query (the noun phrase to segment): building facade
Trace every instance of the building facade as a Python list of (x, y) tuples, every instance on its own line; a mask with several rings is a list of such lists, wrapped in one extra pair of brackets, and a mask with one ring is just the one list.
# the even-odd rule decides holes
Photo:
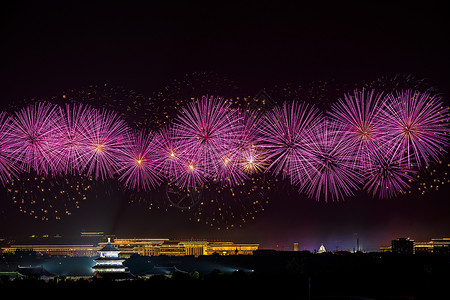
[(448, 254), (450, 249), (450, 238), (440, 238), (438, 239), (432, 239), (429, 241), (415, 241), (414, 243), (415, 253), (427, 253), (444, 254)]
[(30, 252), (34, 252), (38, 255), (43, 256), (57, 256), (80, 257), (92, 257), (97, 256), (98, 246), (92, 245), (12, 245), (8, 247), (2, 248), (2, 252), (5, 253)]
[[(194, 256), (218, 254), (219, 255), (252, 255), (254, 251), (258, 250), (260, 244), (245, 244), (230, 242), (216, 242), (188, 240), (151, 239), (115, 239), (112, 243), (116, 248), (121, 250), (121, 255), (125, 257), (135, 254), (143, 256), (157, 256), (161, 255), (172, 256), (181, 256), (190, 255)], [(105, 243), (101, 243), (99, 245), (101, 246)]]
[(392, 241), (390, 246), (383, 246), (379, 248), (381, 252), (406, 253), (410, 254), (414, 253), (418, 254), (422, 253), (435, 254), (440, 254), (444, 255), (450, 254), (450, 238), (446, 238), (432, 239), (429, 241), (415, 241), (408, 238), (401, 238)]
[[(115, 239), (110, 243), (120, 251), (120, 255), (125, 258), (135, 254), (143, 256), (157, 256), (161, 255), (172, 256), (186, 256), (217, 255), (252, 255), (254, 251), (258, 250), (259, 244), (224, 242), (220, 242), (201, 240), (173, 240), (161, 238), (155, 239)], [(96, 245), (11, 245), (0, 250), (4, 253), (15, 253), (18, 251), (31, 251), (36, 253), (36, 255), (49, 256), (60, 256), (79, 257), (83, 256), (94, 257), (98, 255), (98, 250), (106, 246), (108, 242), (101, 242)]]

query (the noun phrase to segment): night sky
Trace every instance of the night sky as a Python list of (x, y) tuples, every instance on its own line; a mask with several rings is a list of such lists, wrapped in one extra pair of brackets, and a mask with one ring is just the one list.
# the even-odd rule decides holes
[[(425, 3), (415, 4), (411, 3), (365, 6), (337, 4), (311, 6), (262, 2), (251, 4), (230, 4), (226, 2), (214, 6), (202, 4), (167, 4), (159, 6), (134, 4), (89, 3), (81, 4), (69, 1), (65, 3), (42, 4), (27, 3), (1, 9), (0, 24), (0, 101), (4, 109), (25, 99), (47, 99), (64, 91), (95, 85), (120, 86), (149, 97), (175, 79), (197, 72), (210, 72), (233, 81), (242, 95), (255, 95), (261, 90), (288, 82), (306, 85), (316, 82), (332, 82), (341, 87), (351, 87), (383, 77), (391, 78), (398, 74), (406, 74), (425, 81), (442, 95), (447, 106), (450, 92), (449, 35), (449, 10), (441, 6)], [(317, 249), (322, 242), (329, 250), (354, 248), (358, 236), (363, 249), (374, 250), (398, 237), (409, 237), (420, 240), (450, 236), (450, 201), (448, 184), (422, 195), (414, 186), (411, 194), (386, 200), (373, 199), (363, 192), (357, 192), (355, 196), (336, 203), (317, 202), (297, 193), (295, 189), (281, 185), (272, 193), (268, 204), (242, 227), (228, 229), (212, 227), (189, 220), (189, 214), (172, 207), (148, 210), (148, 203), (132, 203), (122, 194), (114, 192), (106, 183), (89, 193), (87, 199), (69, 215), (60, 220), (39, 221), (19, 211), (18, 206), (10, 203), (5, 191), (6, 187), (1, 187), (0, 237), (21, 239), (31, 234), (59, 234), (75, 242), (81, 230), (101, 231), (123, 237), (201, 238), (261, 243), (262, 248), (292, 249), (292, 242), (300, 242), (300, 248)], [(431, 180), (443, 176), (450, 168), (440, 165)], [(444, 159), (444, 165), (449, 162), (448, 155)]]

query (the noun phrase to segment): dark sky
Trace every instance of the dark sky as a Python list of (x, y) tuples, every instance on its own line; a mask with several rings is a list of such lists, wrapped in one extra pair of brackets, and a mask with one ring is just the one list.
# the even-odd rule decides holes
[[(178, 76), (196, 71), (212, 71), (233, 79), (250, 94), (278, 82), (310, 82), (314, 80), (349, 82), (399, 74), (411, 74), (417, 78), (426, 78), (447, 100), (450, 92), (448, 9), (436, 4), (408, 3), (365, 6), (323, 3), (316, 6), (305, 6), (300, 4), (257, 1), (252, 4), (187, 4), (181, 5), (169, 2), (163, 5), (119, 4), (100, 2), (82, 4), (68, 1), (64, 3), (26, 3), (0, 9), (0, 28), (0, 99), (3, 105), (22, 98), (44, 98), (58, 93), (62, 90), (95, 84), (121, 85), (148, 95)], [(353, 248), (357, 232), (363, 247), (374, 250), (400, 235), (422, 240), (450, 235), (448, 186), (436, 192), (386, 200), (372, 199), (363, 193), (339, 203), (317, 202), (293, 193), (281, 193), (272, 198), (266, 210), (241, 229), (220, 231), (190, 222), (178, 211), (148, 213), (143, 205), (127, 205), (125, 200), (118, 196), (88, 199), (77, 212), (61, 221), (37, 222), (18, 212), (16, 206), (6, 206), (0, 216), (0, 236), (57, 233), (76, 236), (81, 230), (100, 230), (123, 237), (133, 236), (232, 239), (262, 243), (264, 247), (291, 246), (294, 241), (309, 249), (319, 248), (321, 241), (329, 248)]]

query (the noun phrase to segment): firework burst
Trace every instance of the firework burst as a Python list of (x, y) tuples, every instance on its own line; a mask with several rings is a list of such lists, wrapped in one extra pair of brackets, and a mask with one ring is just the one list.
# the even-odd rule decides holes
[(9, 147), (10, 142), (8, 136), (9, 138), (9, 133), (11, 129), (10, 122), (10, 118), (6, 117), (6, 113), (2, 112), (0, 114), (0, 182), (4, 185), (12, 177), (16, 177), (17, 169), (15, 162), (10, 158), (10, 152)]
[(173, 179), (176, 174), (181, 163), (180, 158), (183, 154), (181, 151), (180, 143), (179, 142), (172, 127), (165, 126), (156, 132), (155, 140), (154, 146), (158, 157), (160, 172), (170, 179)]
[(125, 122), (118, 117), (118, 115), (111, 111), (105, 110), (100, 111), (96, 110), (90, 110), (86, 118), (87, 122), (83, 127), (84, 138), (86, 142), (86, 154), (84, 157), (85, 170), (87, 175), (91, 175), (96, 179), (104, 180), (108, 178), (112, 178), (119, 168), (119, 163), (129, 145), (129, 141), (128, 137), (129, 129)]
[(350, 146), (356, 150), (356, 155), (355, 164), (365, 167), (370, 167), (370, 152), (377, 151), (381, 138), (385, 131), (380, 113), (380, 108), (383, 103), (383, 97), (381, 93), (375, 94), (374, 90), (367, 92), (363, 90), (359, 91), (355, 90), (353, 94), (345, 94), (343, 99), (339, 99), (337, 103), (333, 105), (329, 113), (334, 121), (343, 131), (343, 138), (347, 139)]
[(8, 134), (8, 138), (10, 142), (10, 157), (14, 158), (20, 168), (28, 172), (32, 169), (41, 174), (49, 174), (49, 172), (54, 171), (54, 159), (57, 154), (57, 150), (59, 145), (59, 141), (57, 137), (60, 116), (57, 107), (49, 103), (39, 102), (24, 108), (17, 112), (12, 120), (11, 129)]
[(230, 108), (230, 104), (220, 97), (209, 97), (205, 96), (192, 103), (182, 110), (184, 111), (178, 117), (175, 124), (176, 136), (179, 142), (182, 152), (188, 156), (184, 163), (185, 168), (188, 172), (195, 171), (202, 169), (202, 173), (207, 177), (220, 177), (224, 167), (232, 160), (237, 150), (237, 141), (241, 132), (239, 118), (235, 117), (238, 111)]
[[(291, 184), (297, 185), (299, 191), (314, 199), (339, 200), (351, 195), (361, 186), (375, 197), (389, 198), (408, 190), (415, 173), (441, 159), (445, 147), (449, 145), (449, 111), (438, 97), (410, 90), (386, 95), (374, 91), (357, 90), (345, 95), (331, 107), (328, 118), (324, 118), (317, 107), (297, 101), (285, 103), (266, 113), (251, 111), (248, 98), (242, 107), (238, 101), (206, 96), (191, 102), (178, 112), (173, 127), (166, 126), (155, 133), (142, 131), (132, 132), (118, 114), (106, 109), (100, 110), (79, 104), (67, 104), (63, 108), (44, 102), (37, 102), (19, 110), (8, 118), (5, 113), (0, 113), (0, 181), (6, 186), (19, 183), (13, 179), (45, 178), (57, 180), (57, 175), (72, 176), (84, 176), (90, 180), (103, 180), (116, 177), (127, 190), (145, 193), (156, 189), (160, 183), (172, 187), (165, 189), (176, 195), (173, 205), (181, 209), (185, 198), (192, 200), (188, 207), (199, 212), (197, 219), (202, 219), (208, 210), (219, 209), (220, 220), (230, 217), (234, 221), (246, 215), (225, 214), (224, 210), (231, 210), (228, 200), (239, 202), (238, 195), (259, 191), (260, 178), (278, 181), (277, 176), (289, 179)], [(260, 203), (252, 200), (247, 207), (257, 207)], [(212, 199), (214, 192), (227, 196)], [(182, 197), (184, 191), (191, 197)], [(232, 104), (240, 107), (235, 109)]]
[(409, 187), (409, 182), (413, 181), (413, 176), (416, 172), (415, 171), (405, 167), (405, 166), (409, 160), (409, 158), (397, 152), (396, 154), (392, 149), (386, 152), (376, 151), (371, 153), (371, 160), (372, 162), (370, 168), (366, 169), (364, 177), (366, 178), (364, 189), (371, 193), (373, 197), (377, 196), (382, 199), (390, 198), (398, 194), (406, 191)]
[(240, 113), (242, 117), (240, 119), (242, 123), (242, 134), (240, 135), (238, 151), (239, 154), (240, 166), (244, 173), (250, 175), (264, 171), (267, 165), (265, 152), (264, 151), (263, 139), (260, 132), (261, 120), (261, 114), (250, 111), (244, 111)]
[(305, 192), (309, 197), (319, 199), (323, 197), (326, 202), (330, 197), (334, 201), (342, 199), (347, 196), (351, 196), (355, 190), (357, 190), (361, 181), (361, 167), (355, 164), (356, 151), (345, 137), (345, 134), (340, 127), (335, 122), (325, 119), (311, 133), (305, 142), (307, 150), (308, 156), (307, 162), (303, 164), (302, 169), (293, 173), (300, 177), (294, 177), (294, 182), (300, 185), (300, 192)]
[(83, 130), (89, 122), (88, 116), (91, 114), (93, 109), (87, 106), (83, 106), (82, 104), (76, 105), (77, 104), (72, 105), (66, 104), (65, 110), (61, 109), (59, 111), (60, 118), (59, 125), (55, 131), (55, 135), (59, 141), (59, 146), (57, 149), (57, 154), (54, 158), (54, 163), (56, 171), (60, 173), (64, 173), (75, 174), (80, 172), (85, 166), (85, 158), (88, 154), (87, 150), (88, 142), (85, 134)]
[(182, 156), (177, 166), (176, 175), (176, 182), (180, 187), (188, 189), (195, 189), (200, 186), (208, 180), (208, 177), (205, 170), (206, 170), (205, 165), (203, 165), (201, 161), (190, 155), (186, 155), (188, 154)]
[(129, 138), (131, 141), (127, 146), (124, 154), (120, 163), (121, 166), (118, 170), (118, 174), (120, 175), (119, 180), (132, 189), (140, 190), (142, 189), (147, 190), (157, 187), (161, 181), (161, 174), (158, 167), (158, 157), (155, 153), (154, 143), (154, 133), (147, 134), (144, 130), (139, 132), (134, 134), (131, 134)]
[(309, 156), (306, 151), (305, 142), (309, 135), (311, 130), (319, 123), (322, 117), (318, 109), (313, 106), (303, 103), (294, 102), (292, 103), (284, 103), (282, 107), (275, 107), (274, 110), (266, 114), (261, 127), (261, 135), (264, 141), (264, 149), (267, 156), (267, 159), (271, 161), (267, 169), (272, 171), (276, 175), (281, 174), (285, 178), (288, 174), (291, 178), (299, 175), (292, 173), (305, 171)]
[(450, 116), (449, 118), (449, 108), (443, 106), (442, 101), (438, 98), (425, 93), (421, 93), (409, 90), (391, 94), (382, 111), (384, 115), (386, 129), (385, 140), (385, 144), (391, 147), (394, 155), (398, 154), (407, 158), (404, 162), (410, 169), (415, 162), (419, 168), (424, 164), (428, 164), (431, 160), (437, 161), (444, 147), (449, 145), (448, 136)]

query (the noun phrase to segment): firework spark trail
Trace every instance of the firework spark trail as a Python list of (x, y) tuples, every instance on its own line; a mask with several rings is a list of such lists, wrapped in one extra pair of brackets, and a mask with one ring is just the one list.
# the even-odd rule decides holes
[(322, 116), (318, 109), (305, 103), (291, 102), (293, 103), (284, 103), (282, 107), (275, 107), (274, 110), (266, 114), (261, 127), (261, 134), (264, 140), (265, 153), (271, 162), (266, 170), (271, 170), (274, 175), (282, 174), (283, 178), (287, 176), (293, 177), (300, 176), (291, 172), (297, 172), (305, 169), (309, 155), (305, 146), (305, 141), (308, 136), (310, 131), (314, 129), (316, 125), (320, 123)]
[(225, 182), (231, 186), (236, 185), (240, 185), (250, 178), (247, 176), (265, 169), (265, 156), (262, 154), (263, 148), (259, 127), (261, 124), (261, 114), (255, 113), (251, 111), (239, 110), (232, 116), (237, 119), (231, 123), (236, 124), (234, 135), (235, 139), (233, 142), (234, 147), (231, 148), (222, 155), (218, 178), (220, 182)]
[(177, 174), (178, 168), (181, 163), (180, 158), (183, 154), (181, 151), (180, 143), (176, 137), (173, 127), (165, 126), (158, 130), (155, 137), (154, 142), (155, 151), (158, 158), (158, 167), (163, 175), (172, 180)]
[(380, 144), (382, 136), (386, 130), (381, 116), (381, 108), (384, 99), (382, 93), (377, 93), (373, 90), (369, 91), (364, 90), (360, 91), (355, 90), (353, 94), (345, 94), (343, 99), (339, 99), (337, 103), (333, 104), (329, 114), (336, 123), (341, 127), (344, 132), (343, 138), (348, 139), (349, 146), (356, 149), (355, 165), (361, 165), (365, 168), (370, 166), (371, 161), (370, 157), (370, 153), (379, 149), (378, 144)]
[(77, 104), (72, 105), (66, 104), (65, 109), (59, 108), (60, 119), (59, 117), (60, 123), (56, 130), (56, 138), (59, 139), (59, 145), (57, 153), (54, 158), (54, 163), (56, 172), (61, 174), (63, 173), (76, 174), (85, 168), (86, 164), (85, 158), (88, 154), (88, 142), (83, 131), (89, 122), (88, 116), (91, 114), (93, 109), (88, 106), (83, 106), (82, 104), (76, 105)]
[(204, 96), (183, 109), (182, 114), (179, 114), (175, 122), (175, 127), (176, 137), (180, 143), (181, 151), (188, 156), (183, 168), (188, 172), (183, 172), (184, 176), (190, 174), (197, 178), (201, 177), (210, 178), (216, 177), (224, 170), (220, 163), (226, 164), (234, 156), (234, 152), (237, 151), (237, 141), (241, 132), (238, 118), (236, 118), (237, 110), (231, 108), (229, 104), (224, 99)]
[(155, 132), (132, 132), (125, 122), (114, 112), (106, 109), (100, 110), (78, 104), (67, 105), (63, 108), (44, 102), (38, 102), (21, 109), (8, 118), (5, 113), (0, 113), (0, 180), (4, 186), (22, 172), (34, 172), (40, 176), (83, 173), (96, 179), (118, 178), (128, 189), (143, 190), (153, 189), (166, 179), (183, 189), (194, 190), (212, 183), (225, 188), (243, 186), (259, 172), (269, 171), (276, 176), (280, 175), (299, 187), (299, 191), (315, 199), (339, 200), (352, 195), (365, 180), (364, 189), (381, 198), (387, 198), (406, 191), (417, 169), (441, 158), (445, 147), (449, 145), (449, 110), (438, 97), (409, 90), (383, 96), (379, 92), (362, 90), (347, 94), (332, 107), (329, 118), (324, 118), (317, 107), (300, 102), (285, 103), (264, 114), (232, 108), (230, 102), (219, 97), (207, 96), (192, 102), (178, 114), (173, 127), (165, 127)]
[(20, 168), (28, 172), (33, 168), (36, 172), (46, 175), (50, 173), (55, 168), (53, 157), (57, 154), (55, 149), (58, 149), (59, 142), (55, 135), (59, 126), (59, 119), (60, 115), (57, 112), (57, 107), (49, 103), (39, 102), (22, 109), (16, 113), (11, 122), (11, 129), (8, 134), (10, 157), (14, 159)]
[(187, 189), (194, 189), (200, 186), (206, 182), (209, 178), (206, 172), (207, 167), (203, 163), (203, 161), (199, 160), (192, 155), (186, 154), (181, 157), (180, 162), (177, 166), (176, 172), (177, 176), (176, 183), (180, 186)]
[(160, 184), (162, 176), (158, 167), (158, 157), (155, 152), (155, 138), (153, 133), (146, 133), (144, 130), (136, 133), (130, 134), (129, 138), (130, 140), (119, 163), (120, 166), (117, 172), (120, 176), (118, 180), (123, 182), (125, 186), (139, 191), (141, 189), (147, 190), (154, 188)]
[(241, 156), (241, 151), (237, 151), (233, 149), (223, 154), (219, 161), (218, 166), (218, 171), (217, 178), (219, 182), (233, 186), (234, 185), (238, 185), (244, 183), (248, 178), (247, 174), (244, 171), (241, 161), (242, 157)]
[(385, 138), (385, 143), (391, 146), (395, 154), (406, 155), (407, 159), (405, 162), (410, 169), (414, 163), (411, 159), (413, 156), (418, 167), (428, 163), (432, 160), (437, 161), (444, 147), (450, 145), (447, 134), (450, 129), (449, 124), (449, 111), (448, 107), (444, 107), (440, 99), (425, 93), (421, 93), (408, 90), (389, 95), (383, 110), (387, 131)]
[(373, 197), (377, 196), (382, 199), (390, 198), (400, 193), (405, 192), (409, 186), (409, 182), (413, 179), (413, 175), (417, 172), (406, 167), (409, 157), (394, 152), (392, 147), (390, 150), (384, 152), (382, 151), (376, 151), (371, 153), (371, 158), (372, 162), (370, 168), (366, 169), (364, 175), (366, 179), (364, 189), (371, 193)]
[(298, 184), (300, 191), (304, 192), (310, 197), (319, 200), (322, 196), (326, 202), (330, 197), (334, 202), (347, 196), (351, 196), (355, 190), (357, 190), (362, 182), (361, 177), (361, 167), (355, 164), (356, 149), (350, 145), (339, 125), (328, 119), (321, 120), (321, 125), (312, 130), (305, 143), (309, 155), (307, 161), (304, 165), (304, 169), (294, 173), (301, 176), (294, 178), (294, 182)]
[(105, 110), (100, 111), (96, 110), (89, 110), (87, 118), (87, 123), (83, 125), (83, 129), (84, 137), (87, 142), (87, 155), (84, 157), (86, 166), (84, 170), (88, 175), (93, 175), (94, 178), (104, 180), (108, 178), (112, 178), (119, 168), (119, 162), (124, 153), (129, 141), (127, 137), (130, 130), (124, 121), (119, 118), (117, 114), (111, 111)]
[(261, 134), (260, 126), (262, 126), (261, 119), (262, 121), (262, 114), (250, 111), (240, 111), (241, 117), (240, 119), (242, 123), (242, 133), (238, 142), (239, 162), (241, 168), (243, 172), (250, 175), (256, 173), (264, 171), (267, 166), (267, 158), (264, 152), (263, 138)]
[(16, 164), (10, 157), (10, 153), (8, 136), (11, 129), (10, 118), (9, 119), (3, 111), (0, 114), (0, 182), (5, 186), (6, 181), (13, 177), (17, 177), (17, 168)]

